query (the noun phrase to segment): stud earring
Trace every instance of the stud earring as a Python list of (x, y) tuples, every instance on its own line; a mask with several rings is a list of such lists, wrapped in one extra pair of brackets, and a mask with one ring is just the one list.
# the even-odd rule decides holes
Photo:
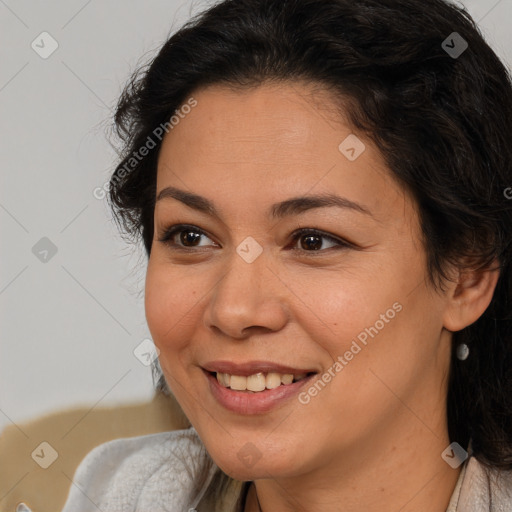
[(469, 348), (467, 344), (463, 343), (462, 343), (457, 346), (456, 354), (458, 359), (462, 361), (466, 360), (468, 358), (469, 354)]

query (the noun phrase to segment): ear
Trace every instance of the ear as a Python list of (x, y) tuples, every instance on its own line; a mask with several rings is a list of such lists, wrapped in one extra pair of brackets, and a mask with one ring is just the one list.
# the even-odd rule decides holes
[(459, 270), (457, 279), (449, 289), (446, 296), (448, 302), (445, 311), (443, 319), (443, 326), (448, 330), (454, 332), (459, 331), (472, 324), (478, 320), (488, 307), (492, 299), (499, 276), (499, 265), (496, 259), (488, 268), (481, 270)]

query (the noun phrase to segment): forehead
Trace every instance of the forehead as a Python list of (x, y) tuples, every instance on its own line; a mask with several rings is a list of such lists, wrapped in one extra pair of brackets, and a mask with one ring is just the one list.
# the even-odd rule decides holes
[[(325, 138), (327, 134), (326, 129), (330, 126), (335, 133), (336, 140), (345, 132), (351, 131), (340, 116), (342, 112), (334, 97), (325, 90), (303, 82), (278, 83), (266, 82), (256, 87), (234, 89), (225, 85), (215, 85), (200, 89), (192, 93), (198, 104), (172, 132), (180, 132), (181, 142), (196, 143), (200, 139), (200, 151), (212, 154), (229, 152), (234, 157), (241, 157), (248, 152), (258, 155), (264, 159), (266, 155), (278, 158), (286, 149), (293, 149), (296, 153), (300, 146), (303, 155), (309, 152), (316, 153), (311, 145), (314, 139)], [(164, 141), (172, 142), (173, 136), (169, 134)], [(330, 144), (331, 140), (325, 139), (325, 145)]]
[[(249, 89), (235, 90), (223, 85), (212, 86), (195, 91), (192, 96), (198, 103), (164, 138), (159, 158), (157, 192), (167, 186), (177, 186), (207, 197), (215, 196), (220, 202), (228, 203), (239, 198), (251, 203), (266, 201), (270, 203), (311, 192), (318, 193), (335, 192), (363, 204), (373, 203), (374, 208), (389, 211), (384, 203), (397, 206), (396, 195), (404, 195), (391, 176), (379, 152), (370, 140), (357, 137), (343, 115), (340, 103), (329, 92), (304, 83), (262, 84)], [(360, 155), (354, 160), (348, 158), (344, 151), (347, 139)]]

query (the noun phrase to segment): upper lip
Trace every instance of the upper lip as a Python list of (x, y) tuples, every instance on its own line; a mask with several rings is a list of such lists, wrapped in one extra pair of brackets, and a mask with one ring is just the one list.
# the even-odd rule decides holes
[(291, 374), (295, 375), (311, 373), (317, 373), (316, 370), (309, 368), (294, 368), (289, 366), (266, 361), (249, 361), (240, 363), (236, 363), (231, 361), (213, 361), (202, 365), (202, 368), (209, 372), (225, 373), (230, 375), (247, 376), (253, 375), (257, 373), (270, 373)]

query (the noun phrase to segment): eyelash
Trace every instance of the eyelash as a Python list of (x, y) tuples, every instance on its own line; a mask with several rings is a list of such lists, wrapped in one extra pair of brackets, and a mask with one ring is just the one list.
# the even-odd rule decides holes
[[(303, 249), (292, 248), (295, 251), (317, 254), (330, 250), (357, 249), (354, 245), (341, 239), (334, 237), (314, 228), (301, 228), (293, 233), (292, 235), (294, 243), (303, 236), (308, 234), (323, 238), (337, 244), (337, 247), (331, 247), (327, 249), (313, 250), (308, 251)], [(162, 243), (163, 243), (172, 249), (190, 253), (191, 252), (198, 252), (196, 251), (202, 247), (195, 248), (182, 246), (172, 241), (172, 237), (185, 231), (193, 232), (210, 238), (205, 232), (193, 225), (179, 224), (170, 227), (164, 230), (163, 235), (157, 240)]]

